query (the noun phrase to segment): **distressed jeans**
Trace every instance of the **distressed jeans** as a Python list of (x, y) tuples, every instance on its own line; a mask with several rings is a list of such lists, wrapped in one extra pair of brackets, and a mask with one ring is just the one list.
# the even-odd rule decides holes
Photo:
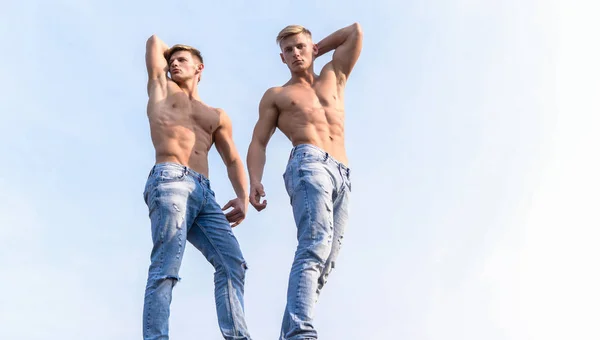
[(281, 329), (280, 340), (298, 340), (317, 339), (317, 333), (313, 325), (313, 311), (319, 295), (334, 265), (339, 252), (348, 216), (348, 205), (351, 188), (349, 169), (334, 159), (322, 149), (309, 144), (302, 144), (293, 148), (284, 176), (285, 185), (290, 198), (297, 230), (298, 244), (289, 279), (287, 295), (287, 302)]
[(247, 267), (238, 243), (226, 218), (216, 200), (207, 178), (187, 167), (174, 163), (159, 163), (152, 168), (144, 191), (144, 198), (149, 210), (153, 245), (144, 302), (143, 319), (143, 340), (167, 340), (173, 286), (180, 280), (178, 275), (187, 240), (202, 253), (215, 269), (214, 278), (216, 307), (219, 326), (224, 339), (250, 339), (245, 321), (243, 300), (245, 272)]

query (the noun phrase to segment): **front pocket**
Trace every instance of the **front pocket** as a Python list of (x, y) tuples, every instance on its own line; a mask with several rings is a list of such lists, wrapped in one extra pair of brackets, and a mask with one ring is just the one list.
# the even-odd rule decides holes
[(157, 179), (161, 182), (167, 182), (180, 181), (184, 179), (185, 175), (185, 174), (184, 170), (174, 169), (164, 169), (166, 170), (161, 170), (160, 174)]
[(283, 185), (285, 185), (285, 189), (290, 197), (292, 196), (292, 194), (294, 191), (292, 187), (291, 178), (292, 177), (288, 168), (283, 174)]

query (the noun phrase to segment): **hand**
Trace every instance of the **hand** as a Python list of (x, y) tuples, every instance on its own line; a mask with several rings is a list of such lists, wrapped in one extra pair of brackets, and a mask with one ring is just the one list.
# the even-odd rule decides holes
[(256, 184), (252, 184), (251, 183), (249, 200), (253, 207), (259, 212), (266, 208), (267, 204), (267, 200), (265, 199), (262, 203), (260, 198), (265, 196), (265, 194), (264, 189), (262, 184), (260, 183), (254, 183)]
[(230, 208), (234, 208), (225, 215), (225, 216), (230, 223), (232, 223), (231, 228), (235, 227), (239, 225), (245, 218), (247, 209), (248, 201), (238, 198), (236, 198), (229, 201), (222, 209), (224, 211)]

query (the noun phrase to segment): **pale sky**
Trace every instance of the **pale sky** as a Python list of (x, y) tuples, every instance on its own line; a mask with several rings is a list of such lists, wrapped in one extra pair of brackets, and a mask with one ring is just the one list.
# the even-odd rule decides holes
[[(349, 1), (230, 1), (221, 3), (193, 1), (21, 1), (4, 2), (0, 17), (0, 36), (4, 46), (0, 59), (2, 76), (0, 107), (0, 258), (0, 339), (20, 340), (141, 339), (141, 312), (151, 245), (150, 224), (141, 192), (154, 159), (146, 115), (145, 40), (155, 33), (168, 44), (185, 43), (201, 49), (206, 66), (198, 93), (207, 104), (225, 109), (233, 120), (235, 141), (244, 160), (262, 95), (267, 88), (287, 81), (289, 73), (279, 59), (275, 36), (288, 23), (308, 26), (317, 41), (339, 28), (359, 21), (364, 31), (363, 52), (346, 88), (346, 138), (352, 176), (351, 213), (340, 257), (317, 305), (315, 323), (321, 339), (496, 340), (599, 339), (600, 177), (599, 157), (600, 67), (598, 4), (591, 1), (493, 0)], [(264, 182), (270, 206), (260, 214), (252, 210), (235, 232), (250, 268), (246, 280), (246, 312), (249, 329), (255, 340), (278, 338), (289, 272), (295, 248), (295, 228), (282, 177), (291, 145), (279, 131), (269, 144)], [(172, 301), (171, 339), (220, 339), (214, 303), (212, 267), (196, 249), (188, 245)], [(221, 205), (234, 196), (218, 153), (210, 152), (211, 182)], [(332, 57), (330, 53), (316, 60), (319, 68)]]

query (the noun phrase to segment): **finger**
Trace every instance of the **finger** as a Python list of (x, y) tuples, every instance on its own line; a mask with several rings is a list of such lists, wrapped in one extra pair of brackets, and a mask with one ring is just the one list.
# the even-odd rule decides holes
[(259, 204), (258, 204), (254, 207), (259, 211), (260, 211), (266, 208), (267, 204), (267, 200), (263, 201), (263, 203)]
[(226, 219), (230, 222), (234, 222), (240, 219), (241, 218), (245, 217), (244, 216), (243, 214), (235, 214), (237, 215), (226, 216)]
[(261, 204), (261, 199), (260, 195), (256, 194), (258, 195), (252, 196), (250, 198), (250, 202), (254, 205)]
[(266, 206), (264, 202), (263, 203), (255, 202), (251, 202), (252, 206), (258, 211), (261, 211)]
[(239, 213), (231, 215), (232, 216), (227, 216), (227, 219), (231, 221), (236, 221), (244, 218), (245, 215), (243, 213), (239, 212)]
[(221, 209), (224, 210), (225, 210), (229, 208), (233, 205), (232, 200), (231, 200)]
[(257, 198), (257, 197), (253, 195), (251, 195), (250, 197), (249, 195), (249, 200), (252, 205), (255, 206), (257, 203), (258, 205)]
[(235, 224), (235, 226), (239, 225), (245, 220), (245, 216), (243, 216), (237, 220), (234, 224)]
[(256, 200), (260, 202), (261, 198), (265, 196), (264, 191), (261, 190), (257, 190), (255, 194), (255, 196)]
[(241, 213), (241, 209), (240, 209), (236, 207), (237, 208), (235, 208), (226, 214), (226, 217), (230, 217)]

